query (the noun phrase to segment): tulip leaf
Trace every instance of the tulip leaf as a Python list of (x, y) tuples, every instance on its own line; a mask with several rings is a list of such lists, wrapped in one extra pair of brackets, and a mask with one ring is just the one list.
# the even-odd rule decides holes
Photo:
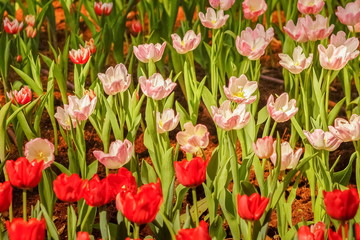
[(41, 85), (40, 87), (37, 82), (24, 72), (21, 70), (13, 66), (12, 67), (14, 70), (26, 83), (37, 95), (41, 95), (43, 94), (43, 90)]
[(47, 229), (51, 237), (55, 240), (59, 240), (59, 235), (58, 237), (57, 229), (53, 221), (47, 212), (45, 206), (42, 204), (40, 204), (41, 210), (46, 222)]
[(211, 222), (209, 229), (209, 233), (212, 238), (219, 239), (225, 239), (226, 237), (226, 233), (223, 227), (223, 223), (224, 221), (220, 215), (217, 215), (214, 220), (215, 221)]
[(98, 160), (93, 161), (89, 166), (88, 164), (88, 172), (86, 178), (89, 179), (93, 177), (97, 172), (98, 168)]
[(72, 174), (67, 168), (60, 163), (56, 162), (54, 162), (53, 165), (54, 165), (63, 173), (64, 173), (69, 176)]
[(233, 239), (241, 239), (240, 234), (238, 222), (238, 218), (235, 205), (232, 200), (232, 195), (226, 188), (222, 188), (220, 192), (219, 201), (222, 211), (228, 224), (229, 224), (230, 230), (232, 234)]
[(340, 184), (346, 186), (348, 185), (351, 177), (353, 163), (357, 155), (355, 151), (351, 156), (348, 164), (345, 169), (342, 170), (337, 172), (332, 173), (332, 176), (333, 182), (339, 183)]
[(338, 102), (336, 104), (330, 112), (328, 116), (328, 125), (332, 125), (332, 124), (334, 120), (338, 115), (339, 111), (340, 113), (341, 108), (344, 103), (346, 99), (345, 97)]
[(153, 183), (151, 182), (156, 182), (157, 176), (152, 166), (149, 164), (143, 158), (141, 166), (141, 182), (144, 184)]
[(6, 154), (6, 140), (5, 142), (6, 136), (6, 130), (8, 125), (6, 124), (7, 114), (10, 108), (11, 104), (11, 102), (7, 102), (0, 110), (0, 139), (4, 139), (1, 141), (0, 142), (0, 160), (1, 162), (5, 162)]

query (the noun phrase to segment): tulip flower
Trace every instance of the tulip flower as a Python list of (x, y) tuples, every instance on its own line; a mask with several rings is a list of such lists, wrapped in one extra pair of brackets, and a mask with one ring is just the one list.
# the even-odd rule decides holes
[(235, 0), (209, 0), (209, 2), (212, 8), (223, 10), (225, 11), (230, 9), (233, 5), (235, 2)]
[(313, 147), (318, 150), (322, 150), (333, 151), (337, 149), (340, 145), (343, 142), (330, 132), (325, 132), (321, 129), (315, 129), (313, 133), (311, 133), (308, 131), (303, 131), (308, 140)]
[(256, 221), (260, 219), (266, 209), (267, 206), (269, 202), (269, 198), (263, 197), (259, 194), (254, 192), (251, 196), (243, 195), (238, 194), (237, 199), (238, 213), (241, 218), (250, 221)]
[(195, 49), (199, 44), (201, 41), (201, 34), (200, 32), (197, 36), (193, 30), (190, 30), (186, 32), (183, 39), (181, 39), (179, 35), (175, 33), (171, 35), (172, 40), (174, 49), (180, 54), (184, 54)]
[(84, 191), (87, 183), (87, 181), (83, 181), (79, 176), (78, 174), (73, 174), (69, 176), (68, 177), (65, 173), (61, 173), (53, 182), (53, 189), (58, 199), (65, 202), (76, 202), (83, 198)]
[(340, 221), (344, 221), (348, 220), (353, 219), (357, 212), (359, 205), (359, 201), (360, 203), (358, 192), (356, 188), (352, 188), (343, 191), (336, 189), (329, 192), (323, 191), (325, 208), (328, 215), (332, 218)]
[(30, 26), (34, 27), (35, 25), (35, 23), (36, 19), (34, 15), (26, 15), (25, 17), (25, 21), (28, 26)]
[(304, 25), (305, 25), (305, 18), (298, 18), (297, 24), (295, 25), (293, 21), (294, 20), (289, 20), (283, 28), (284, 31), (294, 40), (300, 43), (306, 42), (309, 40), (306, 33)]
[(173, 130), (174, 129), (175, 129), (179, 122), (180, 118), (180, 116), (178, 112), (175, 116), (175, 111), (172, 109), (165, 109), (162, 114), (158, 112), (156, 114), (156, 122), (157, 132), (160, 133), (168, 132)]
[(30, 219), (29, 221), (25, 221), (21, 218), (15, 218), (12, 222), (8, 221), (6, 221), (6, 226), (8, 233), (9, 239), (12, 240), (43, 240), (45, 239), (46, 227), (46, 223), (44, 219), (40, 220), (38, 220), (35, 218)]
[(117, 195), (116, 200), (116, 208), (129, 220), (139, 225), (148, 223), (152, 222), (155, 218), (158, 212), (163, 201), (163, 198), (161, 189), (160, 182), (153, 183), (142, 185), (137, 193), (127, 192), (122, 192)]
[(298, 0), (297, 7), (299, 11), (303, 14), (318, 14), (322, 9), (325, 4), (325, 1), (323, 0)]
[(243, 74), (238, 77), (239, 78), (233, 77), (235, 76), (230, 77), (228, 87), (224, 87), (224, 92), (227, 98), (232, 101), (241, 104), (249, 104), (253, 103), (256, 99), (256, 96), (251, 95), (257, 90), (258, 86), (258, 85), (256, 81), (248, 81), (247, 77)]
[(296, 106), (296, 100), (292, 98), (289, 102), (289, 97), (287, 93), (282, 93), (274, 102), (274, 98), (271, 94), (267, 102), (267, 109), (271, 117), (277, 122), (285, 122), (287, 121), (297, 113), (298, 109)]
[(214, 122), (221, 128), (227, 131), (234, 129), (240, 129), (246, 126), (250, 119), (250, 113), (246, 111), (246, 105), (244, 104), (239, 104), (232, 112), (231, 105), (231, 101), (227, 100), (223, 102), (219, 108), (215, 107), (216, 106), (211, 106), (213, 117)]
[(85, 48), (80, 46), (80, 49), (75, 50), (75, 49), (70, 50), (69, 53), (69, 57), (74, 64), (83, 64), (87, 63), (90, 57), (91, 53), (89, 48)]
[(208, 130), (206, 126), (201, 124), (197, 124), (195, 127), (191, 122), (188, 122), (184, 124), (184, 128), (185, 130), (177, 133), (176, 138), (181, 147), (182, 150), (189, 153), (195, 153), (202, 149), (202, 148), (206, 148), (209, 142), (209, 134)]
[(214, 9), (210, 8), (207, 8), (207, 10), (206, 14), (205, 14), (201, 12), (199, 13), (199, 17), (201, 22), (204, 27), (212, 29), (218, 29), (225, 25), (226, 22), (229, 17), (229, 15), (224, 15), (224, 11), (222, 10), (218, 10), (217, 13)]
[(109, 153), (105, 153), (102, 151), (98, 151), (100, 150), (93, 151), (93, 153), (96, 159), (103, 164), (106, 168), (111, 169), (116, 169), (120, 168), (130, 161), (131, 158), (133, 153), (133, 146), (131, 142), (129, 140), (125, 139), (124, 141), (118, 140), (115, 141), (110, 144)]
[(103, 88), (106, 94), (110, 95), (114, 95), (120, 92), (122, 92), (126, 91), (129, 87), (131, 83), (131, 76), (128, 72), (124, 64), (118, 64), (114, 67), (110, 67), (106, 70), (105, 74), (103, 73), (98, 73), (98, 77), (101, 82), (102, 82)]
[(158, 43), (154, 45), (153, 43), (147, 44), (138, 45), (137, 48), (135, 45), (133, 48), (134, 53), (138, 60), (144, 63), (148, 63), (151, 59), (154, 62), (161, 60), (163, 54), (166, 46), (166, 42), (162, 43), (164, 44), (160, 44)]
[(328, 48), (325, 48), (323, 45), (319, 44), (318, 47), (320, 64), (324, 69), (331, 70), (340, 70), (351, 60), (359, 54), (358, 50), (355, 51), (355, 54), (353, 53), (348, 52), (348, 48), (346, 46), (342, 45), (338, 47), (335, 46), (331, 44), (328, 45)]
[(88, 119), (89, 117), (93, 112), (95, 108), (97, 100), (97, 98), (95, 97), (91, 99), (89, 95), (85, 94), (80, 100), (77, 96), (68, 96), (69, 105), (68, 106), (67, 110), (70, 116), (78, 121), (83, 121)]
[(266, 4), (265, 0), (244, 0), (242, 4), (242, 6), (244, 14), (245, 19), (256, 21), (259, 16), (266, 12), (267, 8), (267, 4)]
[(111, 200), (115, 200), (118, 193), (123, 192), (130, 192), (135, 194), (137, 191), (137, 185), (135, 177), (134, 177), (130, 171), (123, 167), (118, 170), (118, 173), (114, 174), (109, 174), (106, 178), (107, 181), (111, 192)]
[(11, 91), (12, 92), (7, 93), (8, 98), (14, 103), (14, 99), (18, 104), (23, 105), (29, 103), (32, 99), (32, 93), (31, 89), (27, 86), (23, 86), (19, 91), (15, 90)]
[[(22, 60), (22, 57), (23, 56), (19, 55), (16, 57), (16, 60), (19, 64)], [(7, 94), (9, 97), (8, 93)]]
[(138, 34), (142, 32), (142, 26), (140, 21), (136, 20), (134, 21), (132, 21), (130, 27), (130, 32), (136, 36)]
[[(290, 145), (287, 141), (285, 141), (281, 143), (281, 163), (280, 170), (283, 171), (287, 169), (291, 169), (295, 167), (296, 167), (303, 152), (303, 148), (300, 148), (294, 152)], [(275, 140), (273, 144), (274, 150), (273, 154), (270, 157), (271, 161), (276, 168), (277, 157), (276, 148), (277, 141)]]
[(9, 20), (9, 18), (5, 17), (3, 21), (5, 33), (6, 31), (9, 34), (15, 34), (19, 33), (22, 29), (23, 25), (23, 22), (19, 23), (17, 19), (15, 19), (12, 21)]
[(141, 89), (146, 96), (150, 97), (155, 100), (160, 100), (166, 97), (172, 92), (176, 85), (176, 83), (172, 82), (170, 78), (167, 78), (165, 81), (161, 74), (157, 73), (155, 73), (148, 79), (144, 76), (139, 77), (139, 81)]
[(308, 15), (306, 15), (305, 20), (303, 23), (307, 36), (307, 38), (311, 41), (322, 40), (328, 38), (332, 32), (334, 28), (333, 24), (328, 27), (328, 18), (325, 17), (321, 15), (315, 15), (316, 19), (314, 20)]
[(310, 228), (307, 226), (301, 226), (298, 230), (297, 236), (298, 234), (298, 240), (324, 240), (324, 238), (326, 227), (324, 223), (322, 222), (317, 222), (317, 223), (313, 225), (312, 224)]
[(204, 221), (202, 220), (199, 225), (198, 227), (190, 229), (181, 229), (179, 230), (177, 235), (176, 236), (176, 240), (190, 240), (194, 239), (199, 240), (211, 240), (211, 236), (210, 236), (208, 228), (208, 224)]
[(330, 228), (329, 227), (328, 234), (328, 240), (343, 240), (342, 235), (334, 231)]
[(76, 119), (72, 117), (69, 113), (68, 109), (68, 105), (65, 104), (64, 107), (65, 108), (57, 107), (57, 111), (54, 116), (58, 121), (59, 125), (61, 125), (63, 129), (68, 130), (69, 130), (72, 128), (76, 128), (77, 123)]
[(196, 157), (189, 161), (186, 159), (179, 161), (174, 162), (175, 173), (178, 180), (181, 184), (185, 186), (190, 188), (198, 186), (202, 184), (206, 179), (206, 171), (209, 160), (204, 160), (204, 159), (200, 157)]
[(113, 3), (112, 2), (106, 3), (102, 3), (101, 1), (99, 2), (94, 2), (94, 10), (96, 14), (100, 16), (104, 15), (106, 16), (110, 15), (113, 7)]
[(85, 43), (84, 47), (89, 49), (91, 54), (95, 54), (97, 49), (96, 50), (96, 46), (93, 38), (92, 37), (89, 41), (85, 41)]
[(274, 144), (274, 139), (270, 136), (265, 136), (265, 137), (257, 139), (256, 143), (253, 143), (253, 150), (256, 156), (261, 159), (265, 159), (270, 158), (274, 151), (273, 142)]
[(0, 183), (0, 213), (7, 211), (8, 211), (9, 208), (12, 202), (13, 194), (13, 190), (11, 185), (9, 181), (5, 181), (7, 182)]
[(360, 22), (358, 23), (354, 26), (347, 26), (349, 30), (349, 31), (357, 33), (360, 32)]
[(90, 239), (90, 234), (87, 232), (78, 232), (77, 235), (76, 240), (90, 240), (91, 238)]
[(41, 179), (42, 175), (42, 171), (44, 167), (44, 162), (42, 161), (39, 162), (35, 161), (31, 162), (24, 157), (19, 157), (16, 161), (10, 160), (6, 161), (5, 165), (7, 173), (8, 173), (10, 182), (12, 186), (23, 189), (27, 189), (36, 187), (39, 183)]
[(32, 26), (28, 25), (30, 26), (28, 26), (25, 28), (26, 34), (28, 38), (35, 38), (35, 37), (37, 33), (37, 29)]
[(94, 207), (97, 207), (102, 206), (108, 203), (113, 200), (113, 193), (111, 188), (110, 190), (109, 184), (107, 178), (101, 179), (101, 181), (99, 177), (96, 173), (88, 182), (85, 188), (84, 192), (83, 197), (87, 205)]
[(339, 31), (336, 35), (334, 34), (331, 35), (330, 40), (330, 44), (334, 45), (336, 47), (344, 46), (347, 48), (347, 52), (352, 54), (351, 59), (352, 59), (356, 58), (359, 53), (359, 52), (357, 49), (359, 45), (359, 41), (356, 37), (346, 38), (346, 33), (343, 31)]
[(345, 8), (344, 8), (340, 6), (337, 7), (337, 11), (335, 13), (336, 15), (339, 19), (341, 23), (349, 26), (353, 26), (359, 23), (360, 21), (360, 1), (358, 0), (357, 1), (348, 3), (346, 4)]
[(237, 50), (241, 55), (246, 56), (251, 60), (256, 60), (260, 58), (265, 52), (266, 47), (268, 46), (274, 36), (274, 32), (273, 28), (270, 28), (265, 32), (264, 26), (260, 24), (257, 24), (255, 29), (253, 30), (249, 27), (242, 31), (240, 36), (236, 37), (236, 46)]
[(289, 71), (294, 74), (298, 74), (309, 67), (311, 63), (313, 58), (313, 55), (314, 54), (310, 53), (308, 59), (303, 52), (303, 49), (299, 46), (297, 46), (294, 50), (293, 52), (292, 59), (289, 55), (280, 53), (279, 56), (281, 60), (280, 60), (279, 64), (283, 67), (287, 69)]
[(38, 138), (36, 138), (31, 140), (25, 144), (25, 149), (24, 154), (25, 156), (30, 162), (35, 161), (43, 161), (44, 163), (44, 169), (48, 167), (53, 163), (55, 159), (54, 152), (54, 146), (51, 142), (46, 139)]
[(353, 114), (348, 122), (346, 119), (340, 118), (336, 118), (334, 122), (334, 126), (330, 126), (328, 127), (330, 132), (342, 141), (345, 142), (355, 141), (360, 140), (360, 116), (356, 114)]

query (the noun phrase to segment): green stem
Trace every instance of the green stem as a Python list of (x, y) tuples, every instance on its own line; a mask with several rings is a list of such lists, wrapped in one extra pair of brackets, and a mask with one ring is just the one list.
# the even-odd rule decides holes
[(247, 222), (248, 224), (248, 239), (250, 240), (254, 239), (252, 238), (253, 232), (253, 221), (249, 221)]
[[(325, 97), (324, 112), (325, 110), (326, 121), (327, 121), (328, 115), (328, 109), (329, 99), (330, 85), (331, 71), (329, 70), (327, 74), (326, 81)], [(325, 128), (327, 128), (327, 122), (326, 123), (323, 123)]]
[(341, 226), (340, 226), (342, 229), (342, 238), (343, 240), (347, 239), (346, 236), (346, 231), (345, 222), (341, 222)]
[(195, 219), (196, 227), (200, 226), (199, 225), (199, 218), (198, 213), (197, 200), (196, 187), (193, 187), (192, 190), (193, 203), (195, 215)]
[(23, 201), (23, 217), (24, 221), (27, 221), (27, 193), (26, 189), (23, 189), (23, 195), (22, 193)]
[(309, 112), (307, 100), (307, 97), (305, 93), (303, 84), (301, 78), (300, 80), (300, 85), (301, 95), (303, 100), (302, 103), (304, 108), (305, 122), (305, 128), (308, 132), (310, 127), (309, 118)]
[(277, 121), (276, 123), (275, 121), (273, 125), (269, 136), (273, 136), (274, 133), (277, 125)]
[(90, 206), (89, 205), (85, 216), (82, 221), (80, 230), (83, 230), (85, 228), (85, 224), (91, 213), (91, 211), (93, 207)]
[(106, 174), (107, 177), (109, 174), (109, 170), (106, 166), (105, 168)]
[(140, 228), (138, 224), (134, 223), (134, 229), (133, 236), (134, 234), (134, 239), (139, 239), (139, 230)]
[(206, 155), (204, 149), (200, 148), (201, 150), (203, 159), (206, 160)]

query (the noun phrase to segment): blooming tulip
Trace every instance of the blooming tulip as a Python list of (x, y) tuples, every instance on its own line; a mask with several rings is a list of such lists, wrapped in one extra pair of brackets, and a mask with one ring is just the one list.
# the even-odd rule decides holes
[(337, 7), (337, 11), (335, 13), (338, 18), (339, 18), (340, 22), (344, 24), (349, 26), (353, 26), (359, 23), (360, 21), (360, 1), (358, 0), (357, 1), (348, 3), (346, 4), (345, 8), (344, 8), (340, 6)]
[(18, 188), (25, 189), (32, 188), (36, 187), (39, 183), (41, 179), (42, 175), (42, 171), (44, 167), (44, 162), (42, 161), (39, 162), (35, 161), (31, 162), (24, 157), (19, 157), (16, 161), (10, 160), (6, 161), (5, 167), (8, 174), (11, 185), (12, 185)]
[(259, 16), (266, 12), (267, 8), (267, 4), (266, 4), (265, 0), (244, 0), (242, 4), (244, 15), (245, 19), (256, 21)]
[(91, 54), (95, 54), (97, 49), (96, 50), (96, 46), (93, 38), (92, 37), (89, 41), (85, 41), (85, 45), (84, 47), (89, 49)]
[(9, 93), (7, 93), (8, 98), (13, 101), (15, 100), (18, 104), (23, 105), (29, 103), (32, 99), (32, 93), (31, 89), (27, 86), (23, 86), (19, 91), (15, 90), (14, 90)]
[(208, 130), (206, 126), (201, 124), (197, 124), (195, 127), (191, 122), (188, 122), (184, 124), (184, 131), (181, 131), (177, 133), (176, 138), (181, 147), (182, 150), (189, 153), (194, 153), (198, 152), (201, 148), (206, 148), (209, 142), (209, 134)]
[(124, 64), (118, 64), (114, 67), (110, 67), (106, 70), (105, 74), (103, 73), (98, 73), (98, 77), (102, 83), (105, 93), (109, 95), (114, 95), (120, 92), (123, 92), (127, 90), (130, 85), (131, 81), (131, 76), (128, 72)]
[(340, 118), (336, 118), (334, 122), (334, 126), (330, 126), (328, 127), (330, 132), (338, 138), (344, 142), (347, 142), (360, 140), (360, 116), (356, 114), (353, 114), (348, 122), (346, 119)]
[(40, 220), (33, 218), (26, 222), (21, 218), (16, 218), (11, 221), (6, 221), (6, 226), (8, 233), (9, 239), (12, 240), (44, 240), (45, 238), (46, 224), (44, 219)]
[(179, 230), (177, 235), (176, 236), (176, 240), (211, 240), (211, 236), (210, 236), (208, 228), (208, 224), (205, 221), (201, 220), (198, 227), (190, 229), (181, 229)]
[(138, 60), (144, 63), (148, 63), (151, 59), (154, 62), (161, 60), (163, 54), (166, 46), (166, 42), (162, 43), (164, 44), (160, 44), (158, 43), (154, 45), (153, 43), (147, 44), (138, 45), (137, 48), (135, 45), (133, 48), (134, 53)]
[(240, 36), (236, 37), (236, 46), (237, 50), (241, 55), (246, 56), (251, 60), (256, 60), (260, 58), (265, 52), (266, 47), (268, 46), (274, 36), (274, 32), (273, 28), (270, 28), (265, 32), (264, 26), (260, 24), (257, 24), (255, 29), (253, 30), (249, 27), (242, 31)]
[(90, 57), (91, 53), (89, 48), (79, 47), (81, 48), (76, 50), (74, 49), (70, 50), (69, 53), (69, 57), (74, 64), (83, 64), (87, 63)]
[(217, 13), (214, 9), (210, 8), (207, 8), (207, 10), (206, 14), (200, 12), (199, 15), (200, 20), (204, 27), (210, 28), (213, 29), (218, 29), (225, 25), (226, 22), (229, 17), (229, 15), (224, 15), (224, 11), (222, 10), (218, 10)]
[(284, 31), (294, 40), (300, 43), (306, 42), (309, 40), (306, 33), (304, 25), (305, 25), (305, 18), (298, 18), (297, 24), (295, 25), (293, 21), (294, 20), (289, 20), (283, 28)]
[(137, 185), (135, 177), (134, 177), (130, 171), (123, 167), (118, 170), (118, 173), (114, 174), (109, 174), (106, 178), (107, 181), (111, 192), (111, 200), (115, 200), (118, 193), (123, 192), (130, 192), (135, 194), (137, 191)]
[(324, 236), (326, 228), (325, 224), (322, 222), (317, 222), (317, 223), (313, 225), (312, 224), (310, 228), (307, 226), (301, 226), (298, 230), (298, 234), (297, 232), (298, 238), (298, 240), (324, 240)]
[(325, 1), (323, 0), (298, 0), (297, 7), (299, 11), (303, 14), (318, 14), (322, 9), (325, 4)]
[(197, 36), (193, 30), (190, 30), (185, 33), (183, 40), (182, 40), (178, 34), (172, 34), (171, 37), (173, 42), (173, 46), (178, 53), (180, 54), (184, 54), (195, 49), (199, 44), (201, 41), (201, 34), (200, 32)]
[(358, 192), (356, 188), (352, 188), (343, 191), (336, 189), (329, 192), (323, 191), (325, 208), (328, 215), (332, 218), (341, 221), (349, 220), (353, 218), (356, 214), (359, 206), (359, 197)]
[(73, 174), (69, 176), (68, 177), (65, 173), (61, 173), (53, 182), (53, 189), (58, 199), (65, 202), (76, 202), (83, 198), (83, 194), (87, 183), (87, 181), (83, 181), (79, 176), (78, 174)]
[(209, 0), (209, 2), (212, 8), (224, 10), (224, 11), (228, 10), (232, 7), (235, 2), (235, 0)]
[(330, 228), (328, 231), (328, 240), (343, 240), (342, 235), (334, 231)]
[(256, 100), (256, 96), (251, 95), (257, 90), (258, 86), (258, 85), (256, 81), (248, 81), (247, 77), (243, 74), (241, 76), (237, 78), (233, 76), (231, 78), (230, 76), (228, 87), (224, 87), (224, 92), (227, 98), (230, 100), (240, 104), (244, 103), (245, 104), (250, 104)]
[(298, 109), (296, 106), (296, 100), (292, 98), (289, 102), (289, 97), (287, 93), (282, 93), (274, 102), (274, 98), (271, 94), (267, 102), (267, 109), (271, 117), (277, 122), (283, 122), (287, 121), (297, 113)]
[[(354, 55), (354, 54), (348, 52), (347, 47), (343, 45), (337, 47), (331, 44), (328, 45), (328, 48), (325, 48), (323, 45), (319, 44), (318, 47), (320, 64), (324, 69), (331, 70), (340, 70), (351, 60)], [(356, 57), (359, 53), (358, 49), (356, 50)]]
[(37, 29), (29, 25), (30, 26), (28, 26), (25, 28), (26, 34), (28, 38), (35, 38), (35, 37), (37, 33)]
[(11, 185), (9, 181), (5, 181), (7, 182), (0, 183), (0, 213), (4, 212), (8, 210), (12, 202), (13, 194), (13, 190)]
[(318, 150), (322, 150), (333, 151), (337, 149), (340, 145), (343, 142), (330, 132), (325, 132), (321, 129), (315, 129), (313, 133), (311, 133), (308, 131), (303, 131), (308, 140), (313, 147)]
[(265, 137), (257, 139), (256, 143), (253, 143), (253, 150), (256, 156), (261, 159), (264, 159), (271, 158), (269, 157), (273, 154), (274, 150), (273, 144), (274, 142), (273, 138), (270, 136), (265, 136)]
[(336, 35), (334, 34), (331, 35), (330, 40), (330, 44), (334, 45), (336, 47), (342, 46), (342, 45), (346, 47), (348, 53), (351, 53), (351, 59), (352, 59), (356, 58), (359, 53), (359, 52), (357, 49), (359, 45), (359, 41), (356, 37), (346, 38), (346, 33), (342, 31), (339, 31)]
[(333, 24), (328, 27), (327, 28), (328, 22), (328, 18), (325, 17), (321, 15), (315, 15), (316, 19), (314, 20), (308, 15), (306, 15), (305, 20), (303, 23), (307, 36), (307, 38), (311, 41), (321, 40), (325, 39), (330, 35), (334, 28)]
[(237, 199), (238, 213), (241, 218), (247, 220), (252, 221), (256, 221), (260, 219), (264, 212), (269, 202), (269, 198), (263, 197), (259, 194), (257, 193), (253, 193), (251, 196), (243, 195), (238, 194)]
[(5, 17), (3, 21), (4, 26), (4, 30), (8, 33), (11, 34), (15, 34), (19, 33), (22, 29), (23, 25), (23, 22), (19, 23), (17, 19), (15, 19), (12, 21), (9, 20), (9, 18)]
[(26, 15), (25, 20), (26, 24), (33, 27), (35, 26), (35, 23), (36, 19), (34, 15)]
[(171, 131), (174, 129), (175, 129), (179, 122), (180, 118), (180, 116), (178, 112), (175, 116), (175, 113), (173, 109), (165, 109), (162, 114), (158, 112), (156, 114), (156, 123), (157, 131), (158, 133), (162, 133), (166, 132)]
[(279, 64), (283, 67), (285, 68), (289, 71), (294, 74), (298, 74), (309, 67), (311, 63), (313, 58), (313, 54), (311, 53), (310, 53), (308, 58), (306, 58), (302, 48), (298, 45), (294, 50), (293, 52), (292, 59), (289, 55), (280, 53), (279, 56), (281, 60), (280, 60)]
[(78, 232), (77, 235), (76, 240), (90, 240), (90, 234), (87, 232)]
[(214, 122), (221, 128), (227, 131), (234, 129), (240, 129), (246, 126), (250, 119), (250, 113), (246, 111), (246, 105), (244, 104), (239, 104), (232, 112), (231, 107), (231, 101), (227, 100), (223, 102), (219, 108), (215, 107), (216, 106), (211, 106), (213, 117)]
[(72, 117), (69, 113), (68, 109), (68, 105), (65, 104), (64, 107), (65, 108), (57, 107), (57, 111), (54, 116), (58, 121), (58, 122), (62, 127), (62, 128), (66, 130), (70, 130), (72, 128), (76, 128), (77, 123), (76, 119)]
[(172, 82), (170, 78), (167, 78), (165, 81), (161, 74), (157, 73), (155, 73), (148, 79), (144, 76), (139, 77), (139, 81), (141, 89), (146, 96), (150, 97), (155, 100), (160, 100), (166, 97), (172, 92), (176, 85), (176, 83)]
[(205, 181), (206, 177), (206, 170), (209, 160), (204, 160), (204, 159), (200, 157), (196, 157), (189, 161), (185, 159), (181, 161), (174, 162), (174, 165), (176, 176), (179, 182), (183, 185), (187, 187), (195, 187), (202, 184)]
[[(280, 170), (283, 171), (287, 169), (291, 169), (297, 166), (299, 160), (303, 152), (303, 149), (301, 148), (294, 152), (289, 143), (285, 141), (281, 143), (281, 148), (280, 152), (281, 156), (281, 163)], [(277, 159), (277, 155), (276, 150), (275, 149), (274, 151), (272, 155), (270, 157), (271, 161), (274, 165), (276, 168)], [(276, 148), (277, 141), (275, 140), (273, 144), (274, 149)]]
[(46, 139), (38, 138), (36, 138), (31, 140), (25, 144), (25, 149), (24, 154), (25, 156), (30, 162), (35, 161), (43, 161), (44, 163), (44, 168), (48, 167), (53, 163), (55, 159), (54, 152), (54, 146), (51, 142)]
[(99, 177), (96, 173), (88, 182), (85, 188), (84, 192), (83, 197), (87, 205), (94, 207), (97, 207), (102, 206), (108, 203), (113, 200), (113, 194), (112, 189), (110, 189), (107, 178), (101, 179), (101, 181)]
[(98, 2), (94, 2), (94, 10), (96, 14), (100, 16), (105, 15), (105, 16), (110, 15), (113, 7), (113, 3), (112, 2), (106, 3)]
[(139, 225), (148, 223), (152, 222), (155, 218), (159, 210), (162, 203), (163, 199), (160, 182), (156, 183), (153, 183), (142, 185), (137, 193), (127, 192), (122, 192), (117, 195), (116, 200), (116, 206), (119, 211), (129, 220)]
[(68, 106), (67, 110), (70, 116), (78, 121), (82, 121), (87, 120), (94, 110), (96, 105), (97, 99), (96, 97), (92, 98), (88, 95), (86, 94), (80, 99), (76, 96), (68, 96), (69, 105)]

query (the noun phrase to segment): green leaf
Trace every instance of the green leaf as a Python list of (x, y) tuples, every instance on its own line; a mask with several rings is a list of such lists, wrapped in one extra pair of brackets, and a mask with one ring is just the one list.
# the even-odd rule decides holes
[(57, 229), (53, 221), (50, 217), (46, 210), (45, 206), (42, 204), (40, 204), (41, 210), (46, 222), (47, 230), (52, 238), (52, 239), (57, 240), (59, 240), (59, 235), (58, 237)]

